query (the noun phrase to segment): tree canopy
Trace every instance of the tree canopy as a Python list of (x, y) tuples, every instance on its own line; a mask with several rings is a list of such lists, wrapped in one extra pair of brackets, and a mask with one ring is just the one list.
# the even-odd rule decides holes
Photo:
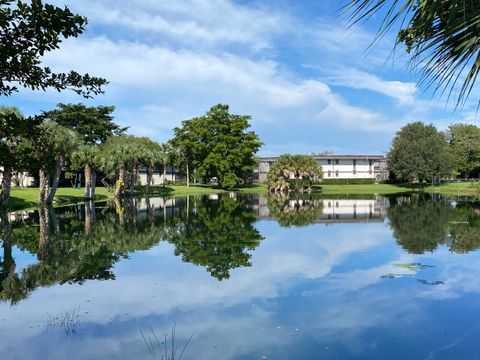
[(112, 113), (116, 110), (114, 106), (106, 106), (88, 107), (82, 103), (74, 104), (67, 104), (59, 103), (56, 109), (42, 112), (42, 118), (54, 121), (58, 124), (76, 131), (80, 136), (84, 143), (89, 145), (104, 143), (109, 136), (123, 134), (129, 128), (120, 126), (115, 123)]
[(454, 124), (449, 126), (447, 133), (447, 139), (449, 147), (449, 151), (452, 156), (452, 160), (454, 165), (454, 170), (460, 175), (464, 177), (478, 177), (480, 170), (480, 128), (472, 124)]
[(108, 82), (104, 79), (71, 71), (67, 73), (57, 73), (48, 67), (41, 65), (43, 56), (47, 53), (58, 48), (63, 39), (80, 36), (83, 32), (88, 19), (73, 13), (66, 7), (62, 8), (49, 4), (45, 4), (40, 0), (24, 1), (0, 0), (0, 95), (8, 96), (17, 91), (19, 86), (36, 90), (44, 90), (52, 88), (58, 91), (69, 89), (85, 97), (102, 93), (102, 87)]
[[(378, 35), (380, 37), (398, 25), (396, 44), (403, 44), (410, 55), (410, 65), (414, 70), (418, 70), (421, 82), (429, 86), (435, 83), (435, 89), (443, 89), (448, 90), (450, 94), (458, 91), (456, 105), (460, 105), (467, 99), (477, 79), (480, 69), (480, 43), (478, 39), (480, 28), (480, 0), (350, 0), (345, 9), (351, 16), (353, 23), (365, 20), (379, 14), (383, 17)], [(460, 81), (462, 86), (456, 86)]]
[(448, 152), (446, 139), (444, 134), (440, 132), (432, 125), (426, 125), (421, 122), (415, 122), (402, 127), (393, 140), (391, 148), (388, 154), (388, 164), (389, 170), (393, 173), (397, 180), (404, 181), (418, 180), (420, 183), (424, 181), (435, 181), (451, 175), (452, 169), (452, 165), (451, 158)]
[(252, 171), (256, 164), (255, 154), (262, 144), (254, 131), (247, 131), (250, 127), (249, 121), (251, 117), (247, 115), (238, 115), (230, 114), (228, 105), (219, 104), (214, 106), (203, 116), (183, 121), (181, 127), (174, 128), (174, 136), (171, 142), (179, 150), (182, 161), (188, 171), (193, 170), (195, 177), (202, 178), (206, 183), (210, 179), (216, 177), (220, 186), (228, 188), (234, 187)]

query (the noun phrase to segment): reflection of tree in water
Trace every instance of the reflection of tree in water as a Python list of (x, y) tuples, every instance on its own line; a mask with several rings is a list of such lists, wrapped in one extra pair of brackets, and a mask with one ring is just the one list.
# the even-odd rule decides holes
[(190, 200), (188, 204), (190, 214), (179, 221), (172, 221), (168, 226), (165, 239), (175, 245), (175, 254), (183, 256), (181, 260), (205, 267), (212, 276), (220, 280), (229, 278), (229, 271), (234, 268), (250, 266), (251, 255), (245, 251), (255, 249), (263, 238), (259, 232), (253, 225), (256, 220), (254, 213), (246, 208), (243, 202), (235, 200), (223, 195), (218, 201), (209, 200), (204, 197)]
[(323, 205), (321, 199), (315, 198), (313, 194), (295, 194), (292, 196), (278, 193), (280, 194), (270, 194), (267, 205), (268, 207), (270, 216), (276, 220), (282, 227), (301, 226), (309, 225), (320, 219), (322, 215)]
[[(160, 219), (156, 222), (138, 221), (130, 215), (135, 212), (129, 204), (125, 206), (127, 213), (124, 217), (122, 226), (119, 225), (118, 216), (115, 212), (110, 211), (102, 215), (101, 220), (97, 222), (97, 215), (92, 203), (87, 203), (83, 212), (76, 208), (63, 212), (59, 218), (53, 209), (43, 207), (38, 209), (38, 217), (33, 216), (26, 222), (22, 222), (13, 225), (11, 231), (2, 220), (2, 229), (10, 234), (6, 238), (3, 234), (2, 239), (14, 238), (15, 243), (20, 249), (37, 255), (38, 263), (28, 266), (19, 273), (15, 273), (15, 265), (12, 258), (10, 266), (2, 266), (0, 298), (15, 303), (24, 298), (37, 287), (48, 286), (58, 283), (81, 283), (93, 279), (114, 279), (114, 275), (111, 270), (116, 261), (127, 256), (129, 252), (149, 249), (160, 241), (164, 229), (159, 225)], [(9, 242), (4, 240), (4, 259), (11, 259), (11, 247), (8, 246)]]
[(478, 204), (469, 202), (460, 203), (454, 208), (449, 200), (440, 198), (434, 199), (425, 194), (416, 194), (406, 197), (391, 198), (391, 205), (387, 212), (391, 227), (393, 231), (393, 235), (401, 246), (410, 253), (419, 254), (429, 251), (434, 251), (438, 245), (447, 245), (451, 251), (461, 253), (468, 252), (480, 248), (480, 215)]
[(402, 247), (411, 253), (420, 254), (426, 251), (432, 251), (436, 249), (439, 244), (444, 244), (446, 240), (448, 226), (448, 222), (452, 216), (453, 210), (449, 202), (444, 200), (432, 201), (429, 196), (422, 194), (414, 194), (407, 197), (400, 197), (392, 198), (387, 213), (394, 236)]
[[(206, 199), (176, 199), (171, 207), (164, 206), (160, 209), (155, 209), (150, 200), (145, 201), (147, 205), (145, 211), (140, 211), (138, 207), (139, 202), (130, 199), (99, 210), (90, 202), (82, 206), (77, 206), (55, 211), (51, 208), (42, 207), (27, 220), (10, 223), (7, 213), (1, 216), (3, 254), (0, 265), (0, 300), (16, 303), (25, 298), (36, 288), (67, 283), (81, 283), (92, 279), (107, 280), (115, 278), (112, 268), (116, 262), (129, 256), (132, 252), (149, 249), (164, 239), (174, 244), (176, 254), (182, 255), (183, 260), (206, 267), (211, 274), (219, 279), (228, 278), (230, 269), (242, 266), (249, 266), (250, 255), (245, 250), (253, 250), (263, 238), (253, 226), (256, 217), (241, 203), (226, 197), (216, 201), (210, 201)], [(12, 254), (13, 243), (21, 250), (37, 256), (38, 262), (17, 272)]]
[(451, 250), (458, 253), (466, 253), (480, 248), (480, 209), (477, 204), (471, 203), (459, 203), (456, 207), (454, 213), (454, 217), (450, 224), (450, 233), (448, 238), (448, 242)]

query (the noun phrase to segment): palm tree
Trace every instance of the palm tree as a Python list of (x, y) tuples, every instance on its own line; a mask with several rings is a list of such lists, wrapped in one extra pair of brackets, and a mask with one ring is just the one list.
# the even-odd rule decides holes
[[(393, 28), (395, 24), (399, 24), (399, 30), (397, 34), (396, 45), (404, 44), (410, 56), (410, 64), (413, 69), (418, 70), (420, 81), (428, 86), (434, 85), (436, 91), (440, 89), (448, 90), (448, 97), (454, 92), (458, 92), (456, 106), (462, 106), (467, 99), (477, 79), (480, 68), (480, 42), (478, 38), (480, 30), (480, 0), (350, 0), (349, 4), (345, 6), (344, 10), (350, 13), (352, 23), (361, 22), (379, 13), (384, 14), (377, 38), (383, 35)], [(463, 82), (460, 87), (456, 86), (459, 81)]]
[(84, 172), (85, 184), (85, 191), (84, 196), (86, 200), (90, 200), (95, 198), (95, 194), (97, 174), (96, 170), (99, 159), (99, 147), (96, 145), (90, 145), (84, 144), (79, 147), (71, 156), (72, 166), (76, 168), (83, 168)]
[(32, 139), (32, 147), (39, 165), (40, 191), (40, 197), (39, 199), (41, 203), (52, 203), (59, 184), (60, 177), (65, 163), (66, 157), (71, 155), (78, 147), (80, 143), (79, 137), (77, 133), (67, 128), (52, 121), (48, 121), (39, 126), (39, 135), (34, 139)]

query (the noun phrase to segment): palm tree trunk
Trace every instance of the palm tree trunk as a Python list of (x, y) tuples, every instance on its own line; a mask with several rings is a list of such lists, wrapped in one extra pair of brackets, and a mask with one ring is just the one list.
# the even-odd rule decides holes
[(153, 176), (154, 172), (154, 168), (151, 166), (149, 166), (147, 170), (147, 177), (146, 190), (147, 194), (149, 192), (152, 181)]
[(84, 196), (85, 200), (89, 200), (92, 199), (92, 169), (90, 165), (86, 164), (84, 168), (85, 188)]
[(166, 166), (164, 163), (163, 170), (163, 184), (162, 182), (163, 187), (165, 187), (166, 177)]
[(136, 182), (138, 178), (138, 164), (133, 165), (132, 174), (129, 186), (129, 194), (132, 195), (133, 195), (135, 187)]
[(117, 181), (116, 180), (115, 190), (114, 194), (115, 198), (119, 198), (122, 194), (122, 190), (125, 185), (125, 165), (123, 162), (121, 165), (120, 163), (119, 173), (119, 177)]
[(47, 201), (48, 191), (50, 184), (50, 177), (45, 168), (42, 166), (39, 171), (39, 179), (40, 183), (39, 184), (40, 189), (39, 194), (39, 201), (40, 203), (44, 203)]
[(189, 171), (189, 165), (187, 160), (186, 167), (186, 182), (188, 188), (190, 186)]
[(57, 160), (55, 172), (55, 176), (52, 183), (48, 196), (47, 201), (48, 204), (52, 204), (59, 184), (61, 174), (64, 161), (64, 156), (60, 155)]
[(7, 207), (9, 202), (11, 189), (12, 175), (12, 171), (11, 167), (7, 166), (3, 168), (3, 173), (1, 187), (1, 194), (0, 207), (4, 207), (3, 208)]
[(94, 200), (95, 198), (96, 189), (96, 185), (97, 175), (95, 169), (92, 168), (91, 171), (91, 199)]

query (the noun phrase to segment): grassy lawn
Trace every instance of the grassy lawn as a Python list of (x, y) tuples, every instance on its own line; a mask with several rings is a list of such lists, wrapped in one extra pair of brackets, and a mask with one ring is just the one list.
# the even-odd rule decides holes
[[(11, 194), (9, 208), (13, 210), (18, 210), (31, 208), (36, 206), (39, 198), (39, 188), (24, 188), (26, 189), (13, 188)], [(71, 188), (58, 188), (55, 199), (55, 205), (57, 206), (80, 203), (84, 201), (84, 188), (77, 189)], [(95, 200), (100, 200), (105, 199), (110, 196), (106, 188), (100, 187), (96, 191), (97, 196)]]
[[(384, 195), (397, 193), (416, 192), (422, 191), (447, 195), (461, 195), (480, 196), (480, 183), (475, 183), (463, 182), (461, 183), (450, 183), (437, 186), (426, 186), (422, 188), (417, 185), (407, 184), (377, 184), (355, 185), (324, 185), (315, 189), (324, 195), (367, 195), (382, 194)], [(150, 190), (150, 196), (176, 196), (197, 195), (219, 193), (223, 193), (227, 191), (216, 186), (192, 185), (190, 187), (177, 185), (170, 186), (153, 186)], [(10, 210), (19, 210), (31, 208), (37, 205), (39, 194), (39, 190), (35, 188), (20, 189), (14, 188), (11, 195), (10, 206)], [(63, 188), (59, 188), (55, 200), (55, 205), (58, 206), (81, 203), (84, 201), (83, 197), (84, 189)], [(262, 194), (268, 191), (264, 184), (254, 184), (234, 189), (241, 193)], [(105, 187), (98, 187), (96, 201), (108, 199), (111, 195)], [(143, 196), (145, 192), (144, 188), (141, 188), (136, 191), (136, 196)]]

